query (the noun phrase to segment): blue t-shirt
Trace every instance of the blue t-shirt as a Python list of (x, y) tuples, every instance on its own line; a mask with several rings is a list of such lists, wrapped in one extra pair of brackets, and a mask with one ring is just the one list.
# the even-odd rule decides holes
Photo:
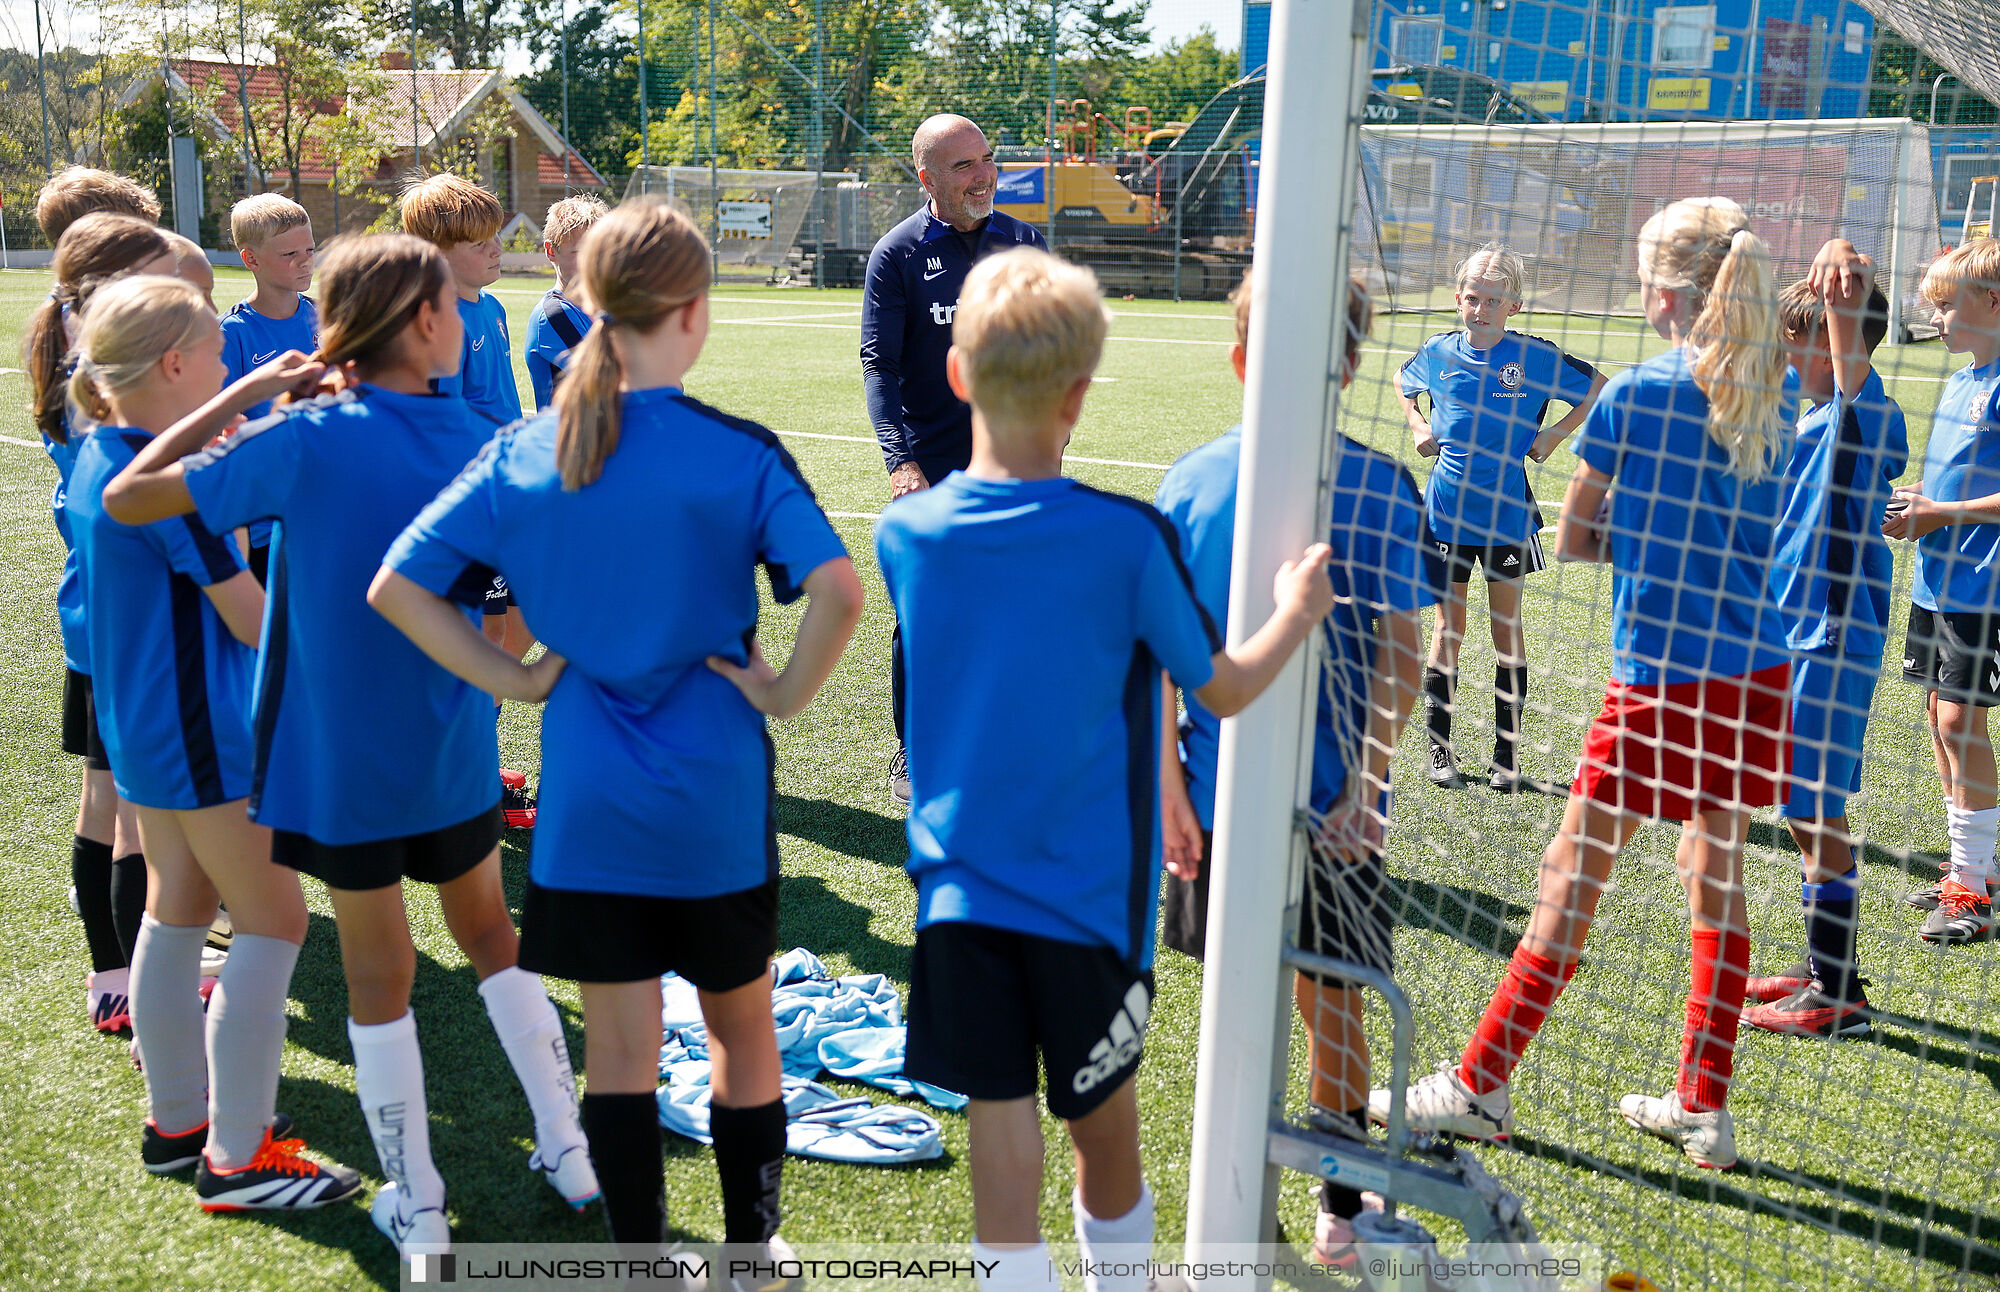
[(257, 761), (251, 812), (257, 822), (337, 847), (425, 833), (467, 820), (492, 807), (497, 797), (498, 757), (491, 699), (438, 666), (366, 603), (366, 592), (391, 544), (409, 523), (482, 449), (490, 429), (459, 400), (437, 395), (408, 395), (366, 386), (288, 407), (185, 460), (184, 479), (204, 521), (218, 533), (262, 518), (281, 521), (272, 554), (256, 694)]
[[(1613, 376), (1601, 393), (1580, 431), (1575, 453), (1611, 481), (1611, 548), (1613, 570), (1614, 682), (1648, 687), (1745, 674), (1785, 663), (1785, 626), (1770, 581), (1775, 521), (1783, 506), (1784, 480), (1777, 468), (1751, 482), (1730, 475), (1728, 455), (1707, 432), (1708, 400), (1693, 379), (1686, 350), (1677, 347)], [(1786, 370), (1783, 422), (1795, 422), (1797, 375)]]
[[(1959, 502), (2000, 493), (2000, 359), (1981, 368), (1969, 364), (1951, 374), (1939, 399), (1925, 457), (1923, 495), (1936, 501)], [(1919, 539), (1912, 593), (1914, 603), (1922, 608), (1950, 613), (1988, 612), (2000, 601), (2000, 523), (1979, 523), (1941, 527)]]
[[(223, 335), (223, 357), (227, 371), (227, 383), (232, 383), (288, 350), (296, 350), (309, 355), (316, 350), (318, 326), (317, 307), (309, 296), (300, 295), (295, 313), (284, 319), (274, 319), (257, 312), (248, 300), (239, 303), (221, 317), (220, 324)], [(272, 401), (265, 400), (246, 410), (244, 416), (250, 422), (269, 414)]]
[[(1314, 811), (1327, 812), (1345, 791), (1350, 769), (1360, 765), (1368, 721), (1367, 702), (1374, 661), (1376, 617), (1423, 608), (1435, 602), (1423, 559), (1424, 515), (1418, 492), (1406, 468), (1342, 434), (1335, 439), (1330, 574), (1337, 603), (1325, 626), (1326, 659), (1336, 685), (1320, 688), (1310, 802)], [(1201, 606), (1216, 624), (1226, 622), (1232, 561), (1241, 434), (1239, 427), (1182, 457), (1166, 474), (1155, 504), (1176, 528)], [(1184, 735), (1189, 793), (1204, 829), (1212, 829), (1221, 721), (1188, 691)], [(1336, 707), (1331, 696), (1337, 689), (1346, 702)]]
[(1160, 861), (1158, 783), (1161, 669), (1190, 691), (1208, 683), (1221, 639), (1196, 598), (1171, 525), (1147, 504), (1064, 479), (987, 481), (954, 472), (934, 487), (889, 505), (876, 526), (876, 547), (906, 647), (907, 746), (913, 798), (908, 824), (911, 872), (919, 886), (918, 926), (961, 921), (1113, 949), (1138, 969), (1151, 964)]
[(593, 321), (587, 313), (565, 297), (559, 288), (551, 288), (544, 294), (529, 320), (525, 343), (525, 360), (537, 410), (548, 408), (552, 403), (555, 386), (567, 366), (569, 355), (592, 327)]
[(58, 471), (58, 479), (51, 496), (51, 509), (54, 525), (65, 547), (65, 557), (56, 597), (65, 668), (83, 674), (90, 672), (81, 581), (66, 504), (67, 492), (74, 468), (77, 446), (74, 437), (60, 443), (43, 434), (42, 444)]
[(1838, 397), (1820, 404), (1802, 417), (1785, 476), (1785, 493), (1773, 568), (1776, 594), (1787, 619), (1787, 644), (1796, 650), (1838, 650), (1857, 659), (1882, 655), (1889, 616), (1894, 557), (1879, 528), (1894, 480), (1907, 468), (1907, 428), (1900, 406), (1886, 394), (1880, 374), (1873, 370), (1852, 400)]
[(120, 796), (140, 806), (178, 811), (209, 807), (243, 798), (250, 792), (253, 761), (251, 695), (255, 653), (232, 635), (203, 589), (232, 578), (244, 569), (234, 545), (216, 535), (193, 514), (133, 528), (114, 521), (102, 508), (103, 489), (153, 437), (129, 427), (98, 426), (79, 443), (67, 504), (82, 582), (97, 721)]
[(1599, 373), (1544, 339), (1509, 331), (1489, 350), (1474, 349), (1463, 330), (1431, 336), (1401, 368), (1398, 385), (1405, 396), (1429, 395), (1431, 402), (1429, 420), (1440, 450), (1425, 491), (1428, 524), (1434, 539), (1455, 545), (1487, 546), (1520, 544), (1542, 525), (1523, 462), (1539, 432), (1551, 399), (1580, 405)]
[(505, 307), (493, 293), (482, 291), (476, 302), (457, 297), (464, 334), (460, 371), (452, 376), (437, 379), (432, 383), (437, 393), (459, 396), (494, 428), (521, 419), (522, 413), (514, 371)]
[(769, 429), (715, 411), (669, 386), (624, 394), (620, 441), (596, 483), (566, 492), (555, 460), (556, 416), (540, 415), (500, 435), (400, 536), (385, 562), (431, 592), (477, 607), (497, 570), (539, 638), (569, 661), (543, 712), (539, 812), (530, 875), (547, 888), (678, 898), (711, 897), (755, 887), (777, 878), (772, 748), (763, 718), (728, 680), (705, 665), (710, 655), (745, 662), (760, 610), (754, 571), (764, 565), (776, 601), (791, 603), (815, 568), (847, 554), (793, 460)]

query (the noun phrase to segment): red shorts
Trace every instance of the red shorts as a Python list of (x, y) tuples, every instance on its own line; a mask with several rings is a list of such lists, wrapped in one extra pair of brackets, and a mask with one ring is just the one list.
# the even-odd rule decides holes
[(1643, 816), (1686, 821), (1702, 810), (1763, 807), (1783, 802), (1788, 763), (1789, 663), (1742, 675), (1659, 686), (1609, 685), (1601, 711), (1587, 733), (1572, 793)]

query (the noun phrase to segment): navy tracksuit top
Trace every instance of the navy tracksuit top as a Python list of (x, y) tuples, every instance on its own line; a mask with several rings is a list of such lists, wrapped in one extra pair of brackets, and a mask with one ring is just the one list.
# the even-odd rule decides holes
[(965, 238), (933, 215), (928, 203), (876, 242), (867, 267), (860, 348), (868, 410), (889, 471), (915, 461), (932, 484), (969, 463), (971, 450), (971, 408), (952, 393), (945, 378), (945, 356), (951, 344), (953, 319), (963, 284), (976, 259), (1017, 246), (1046, 247), (1042, 235), (1032, 226), (996, 210), (979, 235), (975, 254), (968, 254)]

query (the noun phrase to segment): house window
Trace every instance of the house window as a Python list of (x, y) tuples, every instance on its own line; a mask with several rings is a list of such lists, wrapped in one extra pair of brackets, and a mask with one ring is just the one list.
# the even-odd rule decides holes
[[(2000, 156), (1986, 155), (1946, 157), (1944, 164), (1945, 174), (1944, 211), (1956, 215), (1964, 212), (1973, 179), (2000, 175)], [(1982, 185), (1981, 204), (1983, 209), (1991, 197), (1991, 190)]]
[(1656, 12), (1654, 19), (1654, 67), (1671, 68), (1706, 70), (1712, 66), (1715, 35), (1715, 7), (1711, 5), (1664, 8)]
[(1441, 61), (1439, 57), (1443, 19), (1439, 16), (1398, 17), (1391, 21), (1391, 59), (1396, 64), (1435, 65)]

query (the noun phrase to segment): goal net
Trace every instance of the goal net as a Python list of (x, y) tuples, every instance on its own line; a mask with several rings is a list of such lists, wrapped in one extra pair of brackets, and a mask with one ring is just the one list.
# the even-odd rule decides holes
[[(1882, 24), (1726, 9), (1480, 4), (1442, 18), (1350, 0), (1327, 5), (1274, 4), (1230, 639), (1262, 622), (1277, 562), (1332, 533), (1336, 560), (1382, 567), (1400, 541), (1425, 554), (1421, 605), (1358, 608), (1361, 654), (1327, 634), (1265, 700), (1223, 726), (1188, 1229), (1192, 1253), (1270, 1237), (1310, 1249), (1321, 1187), (1363, 1194), (1358, 1236), (1385, 1236), (1378, 1204), (1451, 1251), (1469, 1243), (1583, 1243), (1629, 1288), (1988, 1287), (2000, 1273), (2000, 1061), (1991, 930), (1995, 785), (1984, 717), (2000, 615), (2000, 535), (1940, 509), (2000, 491), (1995, 400), (2000, 253), (1973, 245), (1944, 261), (1929, 135), (1912, 121), (1857, 119), (1835, 91), (1847, 75), (1862, 106)], [(1313, 844), (1338, 805), (1313, 800), (1314, 726), (1331, 721), (1352, 775), (1366, 761), (1370, 688), (1410, 717), (1394, 747), (1381, 853), (1394, 973), (1313, 953), (1374, 921), (1357, 863)], [(1727, 327), (1708, 314), (1716, 264), (1640, 258), (1641, 229), (1691, 198), (1724, 198), (1765, 250), (1770, 286)], [(1834, 364), (1824, 294), (1777, 302), (1838, 239), (1872, 260), (1881, 316), (1832, 329), (1864, 340)], [(1362, 128), (1420, 46), (1435, 62), (1468, 48), (1495, 80), (1427, 93), (1455, 120)], [(1357, 458), (1390, 462), (1423, 528), (1364, 530), (1346, 476)], [(1459, 281), (1466, 258), (1491, 245), (1520, 257), (1519, 314), (1460, 309), (1504, 274)], [(1342, 1062), (1370, 1064), (1374, 1125), (1359, 1139), (1318, 1108)], [(1350, 385), (1341, 386), (1350, 277), (1376, 306)], [(1334, 992), (1293, 1002), (1301, 968), (1358, 988), (1367, 1021), (1350, 1034)], [(1568, 76), (1567, 120), (1508, 120), (1492, 96), (1525, 103)], [(1767, 454), (1729, 450), (1741, 426), (1771, 428)], [(1937, 300), (1965, 304), (1946, 339), (1932, 325)], [(1596, 398), (1579, 431), (1548, 430)]]
[(834, 237), (834, 195), (841, 185), (854, 183), (857, 174), (847, 171), (768, 170), (649, 165), (634, 168), (623, 195), (627, 201), (638, 195), (660, 196), (681, 209), (707, 233), (719, 266), (781, 267)]

